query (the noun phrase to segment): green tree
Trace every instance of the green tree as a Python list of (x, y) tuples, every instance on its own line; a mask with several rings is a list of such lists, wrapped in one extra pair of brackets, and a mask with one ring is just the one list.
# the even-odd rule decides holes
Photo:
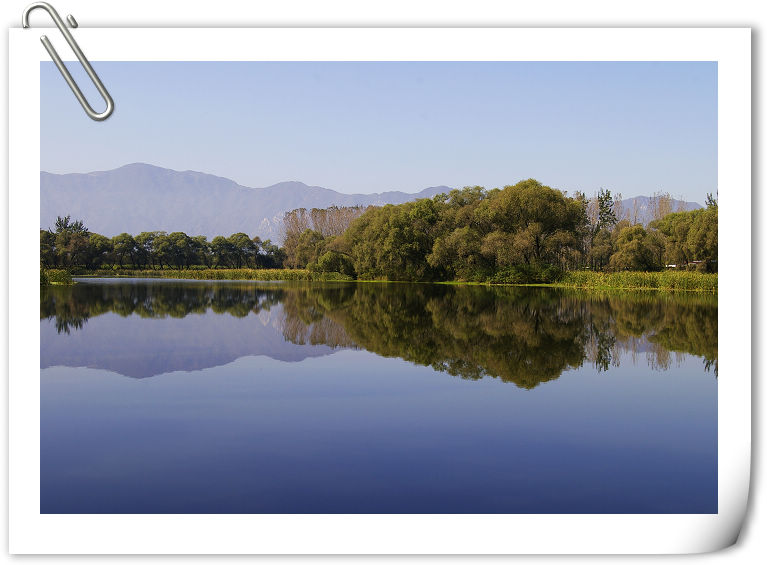
[(141, 264), (144, 268), (149, 264), (154, 269), (158, 260), (156, 245), (156, 241), (158, 237), (163, 237), (167, 235), (164, 231), (153, 231), (151, 232), (141, 232), (135, 237), (136, 249), (136, 255)]
[(235, 251), (232, 245), (228, 239), (222, 236), (216, 236), (210, 243), (211, 252), (217, 267), (225, 266), (233, 266), (235, 261)]
[(307, 229), (297, 238), (295, 246), (287, 258), (288, 264), (295, 268), (306, 268), (311, 264), (316, 264), (319, 257), (325, 250), (326, 240), (321, 233), (311, 229)]
[(246, 267), (255, 262), (255, 257), (258, 252), (258, 248), (252, 239), (245, 233), (240, 232), (231, 235), (227, 239), (230, 245), (230, 250), (237, 268)]
[(693, 213), (689, 212), (678, 212), (668, 214), (661, 218), (650, 223), (650, 227), (657, 230), (662, 236), (664, 247), (664, 253), (663, 255), (665, 264), (673, 264), (679, 266), (685, 265), (694, 259), (688, 244), (688, 234), (693, 221)]
[(336, 251), (327, 251), (317, 259), (316, 267), (319, 272), (335, 272), (351, 276), (355, 276), (356, 274), (351, 259), (347, 256)]
[(166, 253), (169, 258), (170, 262), (180, 269), (184, 267), (188, 268), (194, 261), (195, 256), (191, 238), (183, 232), (172, 232), (167, 237), (168, 244)]
[(207, 267), (211, 267), (213, 263), (213, 256), (210, 244), (207, 240), (207, 236), (200, 235), (198, 236), (194, 236), (190, 238), (190, 246), (194, 264), (199, 264)]
[(618, 271), (622, 270), (643, 271), (659, 271), (662, 267), (662, 242), (655, 232), (647, 232), (643, 226), (638, 224), (622, 230), (615, 243), (616, 251), (611, 257), (609, 264), (611, 270)]
[(714, 205), (702, 210), (696, 210), (692, 212), (692, 221), (687, 236), (687, 248), (692, 257), (698, 261), (703, 261), (703, 269), (714, 273), (717, 269), (718, 255), (718, 206)]
[(437, 233), (440, 205), (436, 200), (423, 199), (395, 206), (388, 205), (381, 208), (369, 209), (359, 218), (353, 222), (344, 235), (344, 241), (340, 248), (347, 252), (352, 259), (355, 271), (363, 278), (396, 280), (434, 280), (436, 271), (429, 263), (426, 256), (431, 253)]
[(115, 256), (120, 268), (122, 268), (125, 259), (129, 258), (131, 265), (135, 266), (136, 262), (136, 243), (133, 237), (127, 233), (123, 233), (113, 237), (111, 241)]
[(606, 266), (613, 251), (613, 233), (618, 222), (618, 215), (617, 208), (623, 208), (616, 201), (609, 190), (601, 188), (595, 198), (587, 204), (589, 218), (587, 231), (589, 240), (584, 245), (587, 263), (592, 269), (601, 270)]
[(64, 266), (72, 266), (84, 264), (88, 254), (89, 238), (90, 233), (81, 220), (72, 222), (69, 215), (62, 217), (58, 217), (55, 224), (54, 241), (58, 264)]
[(262, 241), (260, 248), (261, 252), (258, 257), (259, 266), (265, 268), (281, 268), (284, 264), (286, 255), (283, 249), (277, 245), (272, 243), (270, 239)]
[(159, 233), (154, 239), (153, 247), (157, 259), (161, 266), (165, 264), (176, 267), (178, 269), (189, 266), (194, 260), (194, 255), (191, 243), (191, 238), (182, 232), (174, 232), (169, 234)]
[(561, 192), (531, 179), (503, 189), (487, 191), (481, 187), (468, 187), (429, 199), (367, 210), (362, 216), (353, 222), (340, 240), (339, 249), (349, 254), (359, 277), (398, 280), (437, 280), (441, 279), (488, 280), (496, 271), (515, 265), (535, 265), (534, 271), (550, 264), (564, 266), (578, 263), (585, 215), (582, 203), (567, 197)]
[(488, 232), (498, 231), (513, 235), (511, 240), (513, 263), (540, 264), (559, 263), (571, 251), (576, 251), (580, 247), (579, 236), (587, 220), (582, 204), (574, 199), (566, 197), (561, 191), (543, 185), (534, 179), (530, 179), (508, 187), (481, 202), (475, 215), (477, 223)]
[(590, 250), (589, 257), (589, 261), (592, 268), (599, 270), (603, 269), (608, 265), (610, 258), (614, 251), (614, 243), (611, 234), (606, 230), (600, 230), (593, 239)]
[[(438, 236), (433, 244), (431, 253), (427, 255), (427, 261), (432, 267), (437, 268), (441, 278), (451, 279), (456, 278), (463, 280), (476, 281), (485, 280), (491, 271), (491, 263), (490, 258), (496, 259), (499, 252), (504, 249), (503, 234), (499, 232), (497, 234), (500, 239), (488, 236), (484, 243), (479, 232), (469, 226), (457, 227), (447, 234)], [(496, 248), (495, 245), (500, 245), (500, 249)]]
[(679, 266), (684, 266), (694, 261), (702, 261), (704, 270), (711, 271), (716, 270), (718, 251), (718, 206), (714, 203), (705, 208), (686, 212), (678, 212), (669, 214), (649, 225), (662, 234), (664, 245), (664, 259), (667, 264), (675, 264)]
[(40, 260), (43, 266), (49, 268), (55, 266), (57, 263), (57, 256), (55, 243), (56, 239), (55, 235), (52, 231), (40, 229)]
[(93, 233), (95, 234), (90, 234), (89, 243), (89, 250), (86, 267), (89, 268), (97, 268), (109, 263), (113, 255), (113, 248), (112, 241), (103, 235)]
[(618, 221), (615, 211), (615, 203), (610, 191), (600, 188), (597, 196), (599, 216), (597, 230), (608, 229), (612, 228)]

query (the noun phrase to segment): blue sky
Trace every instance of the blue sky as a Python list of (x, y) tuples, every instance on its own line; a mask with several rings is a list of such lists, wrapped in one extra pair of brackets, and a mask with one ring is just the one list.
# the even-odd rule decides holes
[[(260, 187), (291, 179), (344, 192), (416, 191), (434, 185), (500, 187), (529, 177), (563, 190), (593, 193), (602, 186), (627, 197), (662, 191), (703, 203), (706, 193), (717, 191), (717, 66), (709, 62), (129, 62), (98, 62), (93, 65), (115, 100), (115, 112), (106, 122), (96, 123), (87, 118), (52, 63), (41, 63), (41, 169), (51, 172), (85, 172), (110, 169), (132, 162), (144, 162), (179, 170), (189, 169), (225, 176), (247, 186)], [(72, 72), (98, 112), (104, 105), (83, 72)], [(68, 64), (73, 71), (79, 71), (77, 62)]]

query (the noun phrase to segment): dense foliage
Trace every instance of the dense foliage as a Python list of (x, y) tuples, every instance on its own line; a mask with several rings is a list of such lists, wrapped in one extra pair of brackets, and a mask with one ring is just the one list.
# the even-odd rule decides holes
[(578, 245), (578, 235), (586, 220), (582, 206), (559, 191), (544, 186), (532, 179), (500, 190), (485, 191), (481, 186), (452, 191), (447, 195), (439, 195), (432, 199), (369, 210), (345, 232), (337, 248), (350, 256), (358, 276), (367, 279), (411, 280), (459, 280), (481, 281), (523, 265), (534, 274), (551, 264), (563, 269), (572, 264)]
[(530, 179), (492, 191), (476, 186), (397, 205), (378, 207), (332, 207), (325, 209), (297, 209), (284, 214), (282, 247), (243, 233), (215, 237), (209, 242), (205, 236), (189, 236), (181, 232), (143, 232), (135, 236), (125, 233), (109, 238), (89, 232), (82, 222), (59, 217), (53, 230), (40, 230), (41, 262), (45, 268), (164, 270), (217, 269), (267, 269), (286, 268), (367, 280), (427, 281), (467, 281), (514, 284), (558, 282), (568, 272), (580, 270), (619, 272), (633, 271), (658, 272), (666, 268), (712, 272), (717, 271), (718, 209), (716, 201), (710, 194), (705, 209), (674, 212), (670, 195), (656, 194), (649, 204), (654, 219), (647, 227), (637, 222), (637, 211), (623, 210), (621, 199), (602, 189), (590, 200), (579, 192), (572, 196)]
[(209, 243), (205, 236), (189, 236), (182, 232), (167, 233), (162, 231), (143, 232), (135, 236), (125, 233), (109, 238), (89, 231), (80, 220), (73, 222), (67, 216), (58, 218), (54, 230), (40, 230), (40, 255), (42, 265), (47, 269), (58, 267), (68, 268), (81, 267), (92, 269), (123, 267), (140, 269), (187, 268), (194, 266), (204, 266), (210, 268), (281, 268), (285, 253), (269, 240), (262, 241), (259, 237), (250, 238), (246, 233), (235, 233), (228, 237), (216, 236)]
[(717, 202), (710, 196), (706, 210), (672, 212), (672, 200), (668, 194), (656, 194), (650, 202), (651, 213), (656, 220), (646, 227), (636, 221), (638, 211), (623, 210), (620, 199), (614, 199), (609, 190), (602, 190), (590, 200), (578, 192), (574, 197), (530, 179), (502, 189), (487, 190), (481, 187), (471, 187), (404, 204), (369, 208), (346, 216), (348, 227), (339, 235), (338, 231), (328, 236), (310, 226), (309, 214), (301, 208), (285, 216), (290, 227), (286, 248), (286, 264), (299, 268), (342, 272), (362, 279), (416, 281), (460, 280), (499, 283), (546, 283), (560, 280), (565, 272), (584, 268), (596, 271), (661, 271), (667, 264), (684, 270), (692, 266), (699, 271), (716, 272)]
[(683, 213), (671, 213), (662, 218), (651, 223), (650, 227), (656, 230), (662, 237), (663, 243), (664, 259), (667, 264), (684, 265), (699, 260), (700, 270), (714, 270), (718, 255), (718, 207), (715, 202), (709, 201), (707, 208)]

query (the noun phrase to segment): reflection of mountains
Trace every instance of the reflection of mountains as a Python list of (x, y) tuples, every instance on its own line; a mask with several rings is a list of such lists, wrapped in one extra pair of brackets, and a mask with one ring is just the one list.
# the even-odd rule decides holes
[(283, 292), (242, 285), (218, 285), (153, 283), (149, 284), (79, 284), (72, 287), (54, 287), (41, 292), (41, 318), (51, 319), (52, 324), (41, 324), (41, 368), (58, 365), (106, 369), (126, 376), (142, 378), (173, 371), (189, 371), (224, 365), (244, 356), (265, 355), (281, 361), (296, 361), (329, 354), (342, 345), (329, 346), (317, 341), (303, 345), (285, 340), (281, 332), (285, 319), (278, 297)]
[[(397, 357), (471, 380), (490, 375), (528, 389), (559, 376), (563, 371), (589, 362), (601, 371), (617, 364), (623, 353), (643, 354), (654, 368), (668, 368), (674, 354), (688, 353), (703, 357), (706, 368), (717, 369), (717, 304), (715, 296), (647, 294), (595, 295), (548, 289), (467, 287), (441, 285), (369, 284), (323, 284), (183, 283), (155, 282), (131, 284), (85, 284), (42, 291), (41, 316), (56, 322), (42, 328), (41, 366), (61, 365), (102, 367), (131, 376), (147, 376), (174, 370), (188, 370), (220, 365), (242, 356), (263, 354), (280, 360), (296, 360), (329, 353), (337, 348), (360, 347), (384, 356)], [(114, 311), (127, 319), (97, 315)], [(56, 338), (54, 332), (70, 335)]]

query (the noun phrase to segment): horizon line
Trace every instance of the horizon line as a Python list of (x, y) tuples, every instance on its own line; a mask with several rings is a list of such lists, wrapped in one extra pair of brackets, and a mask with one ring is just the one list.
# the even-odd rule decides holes
[(112, 169), (98, 170), (83, 172), (68, 172), (60, 173), (48, 171), (41, 169), (40, 173), (59, 176), (72, 175), (88, 175), (100, 173), (109, 173), (120, 169), (137, 165), (179, 173), (190, 173), (204, 175), (221, 179), (231, 182), (242, 188), (252, 190), (260, 190), (272, 188), (278, 185), (291, 183), (303, 185), (308, 188), (315, 188), (323, 190), (328, 190), (339, 194), (350, 195), (360, 195), (364, 196), (379, 195), (395, 192), (414, 195), (430, 189), (439, 188), (443, 188), (452, 190), (456, 188), (446, 185), (434, 185), (412, 192), (396, 189), (388, 190), (381, 192), (361, 193), (363, 192), (343, 192), (339, 190), (316, 185), (312, 185), (300, 180), (283, 180), (264, 187), (255, 187), (244, 185), (229, 177), (203, 171), (191, 170), (193, 169), (180, 170), (141, 161), (137, 161), (118, 166)]

